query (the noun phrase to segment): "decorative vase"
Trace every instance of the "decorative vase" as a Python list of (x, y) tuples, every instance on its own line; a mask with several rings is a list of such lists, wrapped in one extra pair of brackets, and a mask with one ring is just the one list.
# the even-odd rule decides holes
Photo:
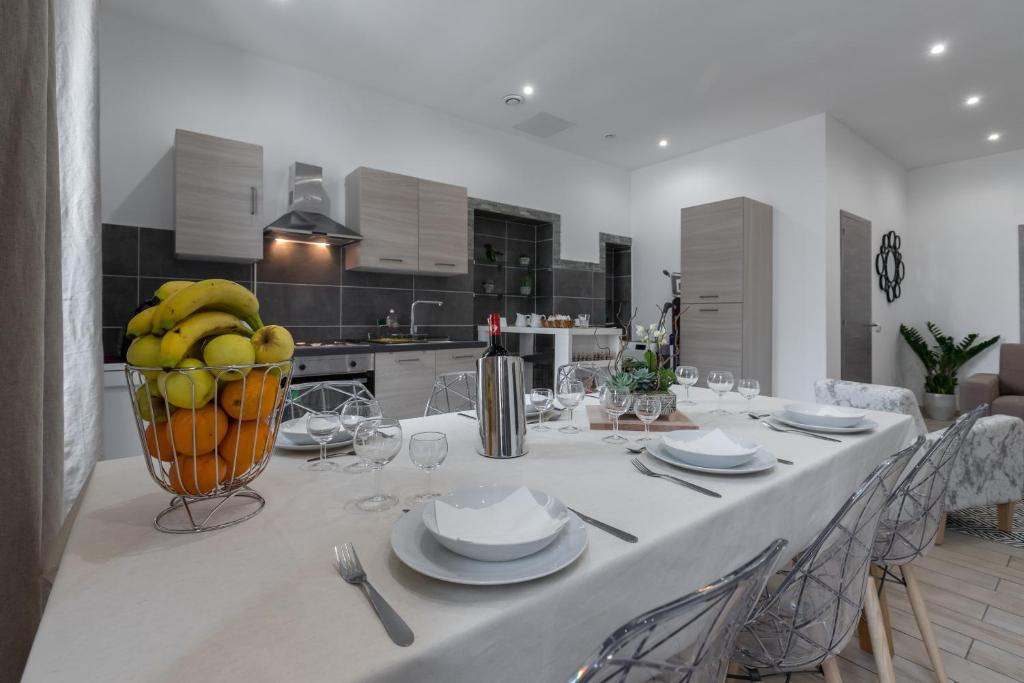
[(676, 407), (677, 397), (672, 391), (653, 391), (651, 392), (637, 392), (643, 395), (658, 398), (661, 402), (661, 417), (666, 417), (672, 414)]
[(926, 415), (932, 419), (942, 421), (950, 421), (955, 417), (956, 411), (956, 396), (953, 394), (941, 394), (925, 392), (924, 397), (924, 407)]
[(530, 295), (532, 290), (531, 287), (525, 286), (521, 286), (519, 289), (521, 295), (525, 296), (529, 296)]

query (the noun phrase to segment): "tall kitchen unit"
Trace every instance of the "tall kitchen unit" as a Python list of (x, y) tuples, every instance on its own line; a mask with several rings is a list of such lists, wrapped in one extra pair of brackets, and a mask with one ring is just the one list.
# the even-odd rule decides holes
[(743, 197), (683, 208), (681, 212), (681, 304), (685, 310), (680, 320), (681, 364), (699, 367), (702, 382), (711, 370), (727, 370), (732, 372), (737, 382), (742, 378), (758, 379), (762, 394), (772, 393), (772, 206)]

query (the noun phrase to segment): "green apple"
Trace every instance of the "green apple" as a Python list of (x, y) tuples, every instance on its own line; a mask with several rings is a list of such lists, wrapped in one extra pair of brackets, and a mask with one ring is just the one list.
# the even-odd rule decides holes
[[(223, 334), (208, 340), (203, 350), (203, 358), (207, 366), (250, 366), (255, 362), (256, 354), (254, 347), (248, 338), (237, 334)], [(251, 367), (238, 370), (214, 370), (210, 371), (222, 382), (242, 379), (249, 372)]]
[(215, 392), (216, 381), (212, 373), (202, 368), (203, 362), (194, 358), (186, 358), (178, 364), (177, 369), (161, 373), (159, 383), (161, 394), (166, 401), (176, 407), (189, 409), (202, 407), (212, 399)]
[(252, 337), (251, 344), (255, 351), (255, 361), (260, 364), (279, 362), (291, 359), (294, 352), (294, 341), (289, 331), (284, 327), (277, 325), (267, 325), (257, 330)]
[[(154, 335), (143, 335), (133, 340), (126, 353), (126, 360), (129, 365), (141, 368), (160, 368), (160, 358), (161, 338)], [(142, 373), (149, 379), (156, 379), (159, 375), (159, 370), (150, 370)]]
[(149, 388), (148, 382), (147, 385), (141, 386), (135, 391), (135, 402), (138, 414), (142, 419), (148, 422), (167, 422), (167, 416), (166, 404), (162, 397), (153, 395)]

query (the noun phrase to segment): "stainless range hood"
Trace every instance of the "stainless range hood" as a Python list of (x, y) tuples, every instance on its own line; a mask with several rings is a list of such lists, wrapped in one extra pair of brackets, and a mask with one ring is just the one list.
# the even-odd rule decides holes
[(304, 242), (325, 243), (333, 245), (345, 245), (363, 239), (360, 234), (331, 219), (328, 215), (330, 210), (330, 201), (323, 187), (322, 167), (296, 162), (290, 167), (289, 190), (289, 211), (264, 228), (264, 236)]

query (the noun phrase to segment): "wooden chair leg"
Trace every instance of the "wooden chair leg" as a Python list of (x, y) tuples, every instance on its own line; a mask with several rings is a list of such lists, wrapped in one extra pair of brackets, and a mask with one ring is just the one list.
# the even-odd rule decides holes
[(877, 594), (877, 586), (875, 580), (872, 576), (868, 576), (865, 588), (864, 606), (871, 643), (880, 683), (896, 683), (892, 658), (885, 636), (884, 625)]
[(997, 505), (997, 524), (999, 529), (1008, 533), (1013, 530), (1014, 513), (1016, 502), (1005, 502)]
[(944, 542), (944, 538), (946, 527), (947, 515), (944, 511), (940, 519), (938, 528), (935, 539), (935, 545), (942, 545)]
[[(885, 627), (886, 638), (890, 649), (890, 654), (894, 654), (892, 629), (886, 594), (883, 583), (883, 587), (879, 597), (879, 603)], [(862, 651), (869, 653), (873, 652), (866, 618), (866, 614), (862, 609), (862, 613), (858, 627), (858, 641)], [(877, 579), (881, 579), (884, 575), (884, 569), (873, 564), (870, 569), (871, 575)]]
[(831, 657), (822, 663), (822, 667), (826, 683), (842, 683), (842, 679), (838, 665), (835, 657)]
[(902, 566), (901, 570), (906, 586), (908, 597), (934, 672), (936, 680), (940, 683), (948, 683), (941, 654), (928, 614), (922, 592), (912, 564)]

